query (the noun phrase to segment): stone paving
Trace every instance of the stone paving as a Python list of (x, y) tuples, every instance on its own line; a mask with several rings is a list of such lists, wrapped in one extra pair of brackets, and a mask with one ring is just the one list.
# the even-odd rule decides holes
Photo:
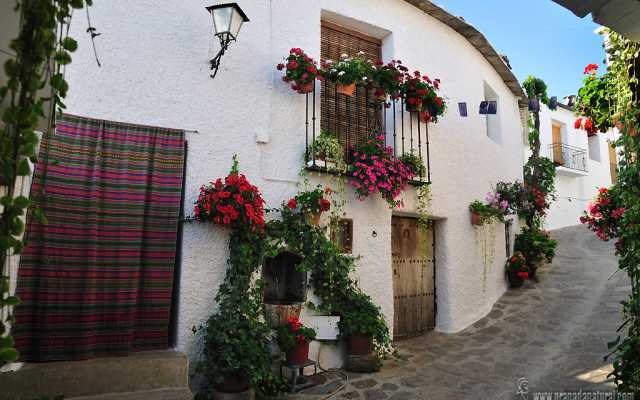
[(332, 397), (340, 399), (393, 400), (522, 399), (516, 394), (518, 378), (527, 378), (529, 392), (584, 391), (611, 391), (614, 385), (606, 377), (612, 366), (602, 358), (607, 354), (606, 342), (615, 337), (615, 330), (620, 322), (620, 301), (627, 296), (630, 286), (625, 275), (618, 272), (612, 244), (601, 242), (583, 227), (572, 227), (552, 232), (559, 243), (554, 263), (539, 270), (539, 282), (528, 282), (523, 288), (509, 291), (498, 301), (487, 316), (462, 332), (454, 334), (430, 333), (421, 337), (399, 342), (397, 346), (404, 359), (386, 362), (382, 371), (374, 374), (358, 374), (331, 372), (319, 377), (320, 384), (297, 395), (295, 399), (310, 400), (323, 399), (340, 388)]

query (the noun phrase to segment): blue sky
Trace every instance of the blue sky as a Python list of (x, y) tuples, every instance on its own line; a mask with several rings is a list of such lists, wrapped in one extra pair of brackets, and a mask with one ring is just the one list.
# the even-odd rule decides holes
[(582, 19), (550, 0), (537, 0), (533, 1), (515, 0), (431, 0), (436, 4), (444, 7), (451, 14), (461, 16), (482, 32), (499, 52), (507, 55), (516, 75), (521, 82), (530, 74), (541, 78), (547, 83), (549, 95), (561, 98), (569, 94), (575, 94), (581, 86), (583, 68), (590, 63), (602, 64), (604, 58), (601, 37), (593, 32), (599, 26), (591, 20), (590, 15)]

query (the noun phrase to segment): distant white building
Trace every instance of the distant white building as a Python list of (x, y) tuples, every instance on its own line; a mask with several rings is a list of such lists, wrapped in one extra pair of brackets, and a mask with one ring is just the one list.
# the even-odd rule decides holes
[(554, 229), (580, 224), (579, 218), (588, 203), (597, 193), (597, 188), (610, 186), (616, 179), (617, 155), (610, 143), (616, 139), (617, 134), (613, 128), (604, 134), (600, 132), (590, 137), (584, 130), (574, 128), (575, 121), (578, 117), (573, 110), (573, 97), (568, 97), (563, 104), (559, 104), (557, 110), (551, 111), (543, 104), (540, 115), (541, 123), (541, 153), (551, 159), (557, 165), (555, 184), (557, 199), (552, 204), (545, 221), (545, 228)]

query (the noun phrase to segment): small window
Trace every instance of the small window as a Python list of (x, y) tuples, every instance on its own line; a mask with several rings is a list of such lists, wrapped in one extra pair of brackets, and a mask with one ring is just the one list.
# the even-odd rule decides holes
[(601, 161), (600, 144), (600, 136), (598, 135), (595, 135), (588, 137), (588, 144), (589, 158), (592, 160), (600, 162)]
[(353, 221), (350, 219), (341, 219), (336, 225), (332, 226), (331, 231), (331, 240), (337, 247), (340, 253), (352, 253), (353, 231)]
[(499, 99), (497, 93), (484, 81), (484, 101), (491, 102), (490, 104), (495, 104), (496, 112), (494, 113), (489, 113), (484, 116), (486, 119), (486, 128), (487, 136), (495, 142), (499, 144), (502, 144), (500, 128), (499, 109)]

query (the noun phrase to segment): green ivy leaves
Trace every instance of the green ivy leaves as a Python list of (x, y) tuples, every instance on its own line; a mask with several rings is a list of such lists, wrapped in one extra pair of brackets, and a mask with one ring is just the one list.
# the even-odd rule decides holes
[[(24, 245), (21, 236), (24, 232), (24, 213), (32, 204), (27, 197), (15, 194), (17, 177), (28, 176), (32, 173), (30, 162), (36, 162), (36, 151), (39, 139), (34, 130), (45, 116), (45, 102), (53, 100), (57, 106), (65, 107), (62, 101), (68, 91), (68, 85), (60, 71), (60, 66), (68, 65), (72, 61), (70, 53), (77, 49), (78, 43), (70, 37), (57, 37), (56, 33), (66, 31), (65, 26), (70, 23), (72, 8), (82, 8), (86, 4), (91, 4), (90, 0), (18, 0), (15, 8), (20, 14), (21, 22), (18, 37), (11, 41), (10, 47), (17, 56), (5, 62), (3, 71), (6, 77), (6, 84), (0, 88), (0, 102), (7, 105), (1, 110), (1, 119), (4, 124), (0, 134), (0, 182), (9, 190), (0, 200), (2, 211), (0, 218), (0, 308), (5, 316), (9, 312), (4, 321), (0, 319), (0, 364), (16, 360), (20, 354), (13, 348), (14, 342), (9, 334), (9, 325), (12, 321), (11, 308), (19, 304), (19, 298), (9, 295), (9, 273), (6, 261), (9, 254), (20, 254)], [(43, 223), (47, 222), (40, 210), (34, 210), (32, 218)], [(39, 95), (48, 85), (52, 90), (52, 98)], [(49, 62), (51, 67), (44, 68)]]

